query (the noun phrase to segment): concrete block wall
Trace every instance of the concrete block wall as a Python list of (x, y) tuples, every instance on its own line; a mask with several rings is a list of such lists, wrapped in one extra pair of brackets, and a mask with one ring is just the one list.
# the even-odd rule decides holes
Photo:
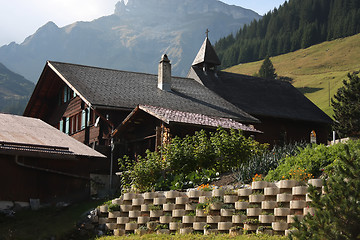
[[(227, 233), (243, 230), (250, 232), (261, 231), (270, 234), (287, 235), (296, 215), (300, 220), (308, 213), (313, 214), (314, 210), (308, 206), (310, 201), (307, 190), (307, 186), (293, 180), (283, 180), (275, 183), (261, 181), (253, 182), (250, 187), (231, 191), (223, 189), (214, 189), (210, 191), (205, 191), (192, 189), (186, 192), (173, 191), (157, 192), (149, 192), (140, 194), (134, 193), (125, 193), (119, 198), (112, 200), (112, 203), (120, 205), (120, 211), (108, 212), (106, 206), (101, 206), (99, 210), (99, 224), (105, 224), (108, 230), (114, 230), (114, 235), (120, 236), (129, 233), (146, 233), (142, 226), (146, 226), (148, 230), (154, 230), (157, 224), (166, 224), (168, 228), (160, 231), (162, 233), (173, 233), (177, 232), (184, 234), (196, 231)], [(195, 208), (200, 203), (207, 203), (215, 199), (219, 200), (209, 205), (208, 211)], [(319, 179), (312, 179), (307, 182), (321, 190), (323, 181)], [(204, 225), (210, 229), (204, 231)]]

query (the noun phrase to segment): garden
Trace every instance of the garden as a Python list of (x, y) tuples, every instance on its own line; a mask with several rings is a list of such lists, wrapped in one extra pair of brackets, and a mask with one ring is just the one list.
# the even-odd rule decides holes
[[(358, 203), (360, 195), (356, 190), (360, 188), (360, 141), (354, 140), (330, 146), (311, 144), (297, 143), (271, 148), (265, 144), (261, 144), (250, 138), (246, 138), (240, 131), (232, 130), (228, 131), (220, 128), (215, 132), (208, 133), (201, 131), (181, 139), (176, 137), (167, 145), (155, 152), (148, 151), (145, 157), (140, 157), (135, 160), (125, 156), (119, 161), (123, 194), (162, 191), (185, 191), (189, 189), (207, 190), (221, 189), (222, 187), (209, 185), (225, 174), (230, 174), (237, 184), (236, 188), (242, 188), (251, 183), (264, 181), (273, 182), (284, 180), (293, 180), (304, 186), (309, 192), (306, 196), (313, 211), (301, 220), (296, 218), (292, 224), (290, 238), (297, 239), (357, 239), (360, 235), (360, 207)], [(316, 186), (306, 185), (309, 179), (321, 178), (323, 186), (320, 192)], [(205, 212), (209, 211), (208, 207), (213, 199), (207, 198), (208, 200), (196, 205)], [(259, 214), (265, 218), (273, 218), (270, 213)], [(224, 187), (224, 191), (235, 191), (235, 189), (228, 189)], [(239, 198), (234, 204), (242, 204)], [(252, 219), (243, 219), (243, 224)], [(224, 205), (221, 211), (226, 210)], [(196, 216), (196, 208), (193, 215)]]

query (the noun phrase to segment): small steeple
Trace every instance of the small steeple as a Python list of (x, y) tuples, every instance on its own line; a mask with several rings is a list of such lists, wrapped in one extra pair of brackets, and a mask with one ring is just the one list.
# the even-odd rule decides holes
[(206, 68), (216, 68), (216, 66), (221, 65), (221, 62), (218, 57), (208, 38), (208, 35), (209, 31), (207, 28), (206, 32), (206, 36), (205, 40), (202, 45), (192, 64), (192, 66), (196, 66)]

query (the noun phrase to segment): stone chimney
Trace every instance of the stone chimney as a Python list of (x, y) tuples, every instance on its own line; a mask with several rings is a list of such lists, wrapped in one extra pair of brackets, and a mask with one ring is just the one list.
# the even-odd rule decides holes
[(158, 69), (158, 88), (165, 91), (171, 91), (171, 66), (170, 61), (165, 53), (161, 58)]

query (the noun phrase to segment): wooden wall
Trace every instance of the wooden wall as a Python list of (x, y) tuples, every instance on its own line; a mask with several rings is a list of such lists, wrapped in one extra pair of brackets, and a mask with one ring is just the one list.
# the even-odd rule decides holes
[[(0, 195), (0, 201), (21, 201), (28, 202), (30, 198), (38, 198), (41, 202), (64, 201), (73, 201), (88, 198), (90, 193), (90, 181), (85, 179), (78, 178), (32, 169), (18, 165), (15, 161), (15, 156), (0, 154), (0, 184), (1, 188)], [(41, 168), (45, 168), (89, 178), (91, 173), (96, 173), (107, 167), (108, 164), (106, 159), (77, 158), (72, 160), (64, 159), (55, 159), (28, 157), (19, 157), (18, 161), (27, 165), (35, 166)]]

